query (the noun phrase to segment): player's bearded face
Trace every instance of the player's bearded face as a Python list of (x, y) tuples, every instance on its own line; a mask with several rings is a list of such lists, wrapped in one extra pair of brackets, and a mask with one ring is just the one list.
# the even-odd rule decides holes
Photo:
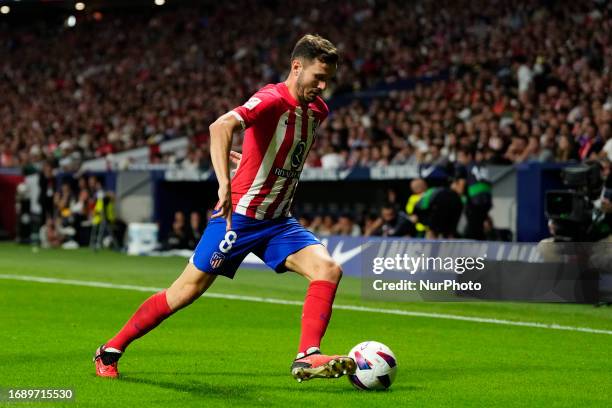
[(336, 67), (322, 62), (318, 60), (315, 60), (304, 64), (302, 69), (299, 73), (296, 81), (297, 93), (301, 103), (309, 103), (314, 101), (325, 90), (330, 79), (335, 73)]

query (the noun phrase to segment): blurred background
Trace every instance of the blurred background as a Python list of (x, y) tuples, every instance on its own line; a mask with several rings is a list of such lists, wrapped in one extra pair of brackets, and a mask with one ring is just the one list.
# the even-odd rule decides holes
[[(292, 46), (304, 33), (317, 33), (332, 40), (342, 54), (337, 76), (324, 95), (332, 114), (321, 126), (301, 178), (292, 213), (308, 228), (329, 240), (369, 236), (528, 242), (546, 239), (558, 241), (595, 241), (609, 239), (612, 222), (611, 131), (612, 3), (604, 1), (480, 1), (317, 1), (210, 1), (142, 0), (112, 1), (0, 1), (0, 239), (48, 247), (106, 247), (134, 253), (195, 248), (217, 199), (217, 187), (210, 159), (208, 126), (220, 115), (245, 102), (260, 86), (285, 80)], [(241, 151), (242, 134), (235, 134), (233, 150)]]

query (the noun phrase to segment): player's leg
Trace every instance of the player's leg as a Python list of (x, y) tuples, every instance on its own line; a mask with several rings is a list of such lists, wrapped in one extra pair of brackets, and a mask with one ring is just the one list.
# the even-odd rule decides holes
[(192, 263), (188, 263), (183, 272), (168, 289), (159, 292), (152, 296), (144, 302), (121, 330), (111, 339), (107, 342), (106, 346), (123, 352), (132, 341), (142, 336), (154, 328), (172, 314), (196, 300), (214, 282), (216, 275), (205, 273), (196, 268)]
[(338, 285), (342, 275), (342, 269), (332, 258), (325, 247), (321, 244), (308, 246), (288, 256), (285, 262), (285, 266), (288, 270), (293, 271), (306, 278), (309, 282), (303, 308), (301, 337), (298, 352), (306, 353), (309, 348), (320, 348), (320, 342), (327, 328), (331, 316), (333, 303)]
[(114, 377), (118, 376), (117, 363), (122, 354), (131, 342), (152, 330), (172, 314), (196, 300), (211, 286), (217, 276), (203, 272), (190, 262), (185, 268), (183, 272), (168, 289), (155, 294), (144, 301), (119, 332), (97, 350), (94, 358), (97, 374), (106, 377)]
[(285, 267), (305, 277), (309, 282), (303, 308), (299, 352), (291, 367), (292, 375), (299, 381), (315, 378), (334, 378), (346, 374), (353, 374), (355, 370), (355, 362), (349, 357), (345, 356), (321, 354), (320, 349), (321, 340), (325, 333), (331, 317), (336, 291), (342, 275), (342, 271), (340, 265), (334, 261), (325, 247), (319, 244), (307, 246), (287, 257), (285, 261)]
[(292, 373), (298, 381), (318, 377), (334, 377), (353, 372), (355, 367), (353, 360), (343, 356), (327, 356), (320, 353), (319, 349), (321, 340), (328, 325), (337, 287), (342, 275), (341, 267), (332, 259), (327, 250), (314, 235), (303, 227), (294, 218), (288, 218), (277, 221), (263, 253), (258, 255), (264, 260), (267, 265), (279, 272), (290, 270), (299, 274), (309, 280), (302, 316), (302, 329), (298, 354), (292, 365)]
[(94, 358), (98, 375), (113, 377), (117, 376), (117, 361), (130, 343), (153, 329), (175, 312), (196, 300), (214, 281), (217, 275), (223, 275), (231, 278), (249, 250), (250, 246), (257, 241), (257, 237), (252, 238), (241, 232), (244, 227), (242, 219), (233, 219), (234, 230), (227, 232), (225, 219), (217, 218), (209, 223), (188, 264), (182, 273), (169, 288), (152, 296), (143, 303), (120, 331), (105, 344), (98, 349)]
[(190, 304), (201, 296), (213, 283), (217, 275), (204, 272), (197, 268), (191, 261), (186, 267), (183, 272), (166, 291), (167, 302), (170, 309), (174, 312)]

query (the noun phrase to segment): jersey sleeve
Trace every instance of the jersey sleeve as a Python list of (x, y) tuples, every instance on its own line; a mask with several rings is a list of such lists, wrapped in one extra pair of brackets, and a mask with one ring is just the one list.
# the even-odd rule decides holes
[(251, 126), (259, 120), (274, 113), (280, 99), (278, 96), (266, 91), (261, 90), (256, 93), (247, 101), (242, 105), (237, 107), (230, 111), (239, 121), (243, 129), (245, 129)]

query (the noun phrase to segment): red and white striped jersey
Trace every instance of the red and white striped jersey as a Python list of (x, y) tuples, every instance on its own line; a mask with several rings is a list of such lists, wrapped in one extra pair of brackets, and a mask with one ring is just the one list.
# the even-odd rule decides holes
[(322, 99), (317, 97), (315, 101), (307, 105), (301, 105), (291, 96), (285, 83), (268, 84), (254, 94), (245, 104), (230, 111), (241, 123), (245, 131), (241, 162), (231, 183), (233, 212), (258, 219), (269, 219), (288, 215), (305, 159), (313, 144), (317, 127), (327, 116), (329, 112), (328, 107)]

